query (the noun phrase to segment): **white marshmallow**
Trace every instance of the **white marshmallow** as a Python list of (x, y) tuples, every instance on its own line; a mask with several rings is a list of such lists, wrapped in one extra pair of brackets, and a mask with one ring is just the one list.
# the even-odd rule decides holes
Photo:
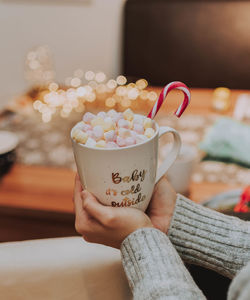
[(116, 135), (114, 130), (112, 130), (105, 132), (104, 135), (105, 140), (111, 142), (115, 141)]
[(144, 129), (151, 128), (152, 128), (153, 124), (152, 120), (150, 118), (146, 118), (145, 120), (144, 118), (143, 126), (144, 124)]
[(128, 121), (123, 119), (120, 119), (118, 122), (118, 127), (126, 128), (129, 129), (129, 125), (130, 125)]
[(101, 119), (105, 119), (106, 115), (107, 114), (103, 111), (102, 111), (98, 113), (97, 116), (98, 117), (103, 118)]
[(98, 125), (93, 128), (93, 133), (96, 140), (99, 140), (103, 138), (104, 132), (102, 126)]
[(106, 142), (104, 140), (100, 140), (96, 143), (96, 147), (101, 148), (105, 148), (106, 146)]
[(125, 140), (127, 146), (133, 145), (136, 144), (136, 139), (133, 137), (127, 137)]
[(117, 136), (116, 142), (119, 147), (123, 147), (127, 145), (126, 144), (125, 139), (121, 138), (122, 137)]
[(93, 139), (89, 137), (87, 140), (87, 143), (86, 141), (85, 146), (90, 147), (91, 148), (96, 146), (96, 141)]
[(123, 116), (125, 120), (132, 121), (134, 117), (134, 114), (130, 108), (126, 109), (123, 113)]
[(152, 128), (147, 128), (145, 131), (144, 135), (149, 138), (151, 138), (155, 133), (154, 129)]
[(88, 138), (88, 137), (87, 133), (86, 133), (80, 129), (79, 128), (75, 128), (72, 132), (72, 138), (77, 142), (83, 144), (85, 144)]
[(86, 123), (90, 124), (93, 118), (94, 120), (95, 116), (95, 115), (89, 112), (86, 112), (83, 117), (83, 121)]

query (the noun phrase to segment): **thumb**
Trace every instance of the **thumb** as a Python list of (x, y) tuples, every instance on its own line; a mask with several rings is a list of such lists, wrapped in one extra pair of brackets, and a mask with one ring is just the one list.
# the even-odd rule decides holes
[(83, 202), (83, 208), (90, 216), (94, 218), (101, 223), (105, 223), (105, 221), (106, 217), (110, 215), (112, 210), (112, 208), (104, 205), (99, 202), (96, 197), (86, 190), (81, 193), (81, 194)]

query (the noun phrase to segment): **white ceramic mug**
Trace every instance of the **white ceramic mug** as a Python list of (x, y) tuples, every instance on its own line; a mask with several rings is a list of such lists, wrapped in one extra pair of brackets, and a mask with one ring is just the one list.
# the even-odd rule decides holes
[[(163, 176), (174, 162), (180, 150), (181, 142), (178, 132), (172, 128), (168, 127), (160, 127), (154, 120), (155, 135), (143, 143), (125, 147), (112, 149), (98, 148), (90, 148), (76, 142), (72, 138), (72, 130), (71, 136), (75, 159), (78, 171), (82, 185), (90, 192), (94, 194), (103, 204), (116, 207), (125, 207), (129, 206), (138, 208), (145, 211), (148, 205), (152, 195), (155, 183)], [(168, 133), (172, 133), (174, 138), (172, 149), (157, 171), (158, 155), (158, 142), (160, 137)]]

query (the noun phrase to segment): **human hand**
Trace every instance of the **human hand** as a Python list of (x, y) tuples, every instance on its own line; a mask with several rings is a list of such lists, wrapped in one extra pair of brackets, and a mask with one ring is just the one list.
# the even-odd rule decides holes
[(151, 220), (154, 227), (160, 230), (165, 233), (167, 233), (169, 228), (174, 211), (177, 197), (177, 195), (173, 188), (164, 176), (156, 185), (154, 191), (151, 201), (147, 210), (147, 214)]
[(149, 227), (153, 227), (152, 223), (147, 215), (138, 209), (134, 208), (127, 208), (123, 207), (121, 208), (106, 206), (102, 204), (90, 193), (86, 190), (83, 190), (78, 176), (77, 174), (75, 182), (74, 198), (75, 212), (76, 217), (75, 222), (76, 231), (81, 234), (86, 241), (95, 243), (99, 243), (116, 248), (120, 248), (122, 241), (131, 233), (140, 228)]

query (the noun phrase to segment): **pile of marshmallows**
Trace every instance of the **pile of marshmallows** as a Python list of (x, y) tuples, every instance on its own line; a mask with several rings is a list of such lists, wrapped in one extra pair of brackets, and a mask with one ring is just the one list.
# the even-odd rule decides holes
[(155, 130), (153, 128), (153, 122), (151, 119), (141, 115), (134, 114), (132, 110), (128, 109), (122, 113), (116, 111), (113, 109), (106, 113), (102, 111), (95, 115), (89, 112), (85, 113), (83, 117), (83, 120), (75, 125), (72, 131), (72, 138), (77, 142), (83, 144), (88, 147), (111, 148), (117, 148), (129, 146), (144, 142), (150, 138), (155, 134)]

